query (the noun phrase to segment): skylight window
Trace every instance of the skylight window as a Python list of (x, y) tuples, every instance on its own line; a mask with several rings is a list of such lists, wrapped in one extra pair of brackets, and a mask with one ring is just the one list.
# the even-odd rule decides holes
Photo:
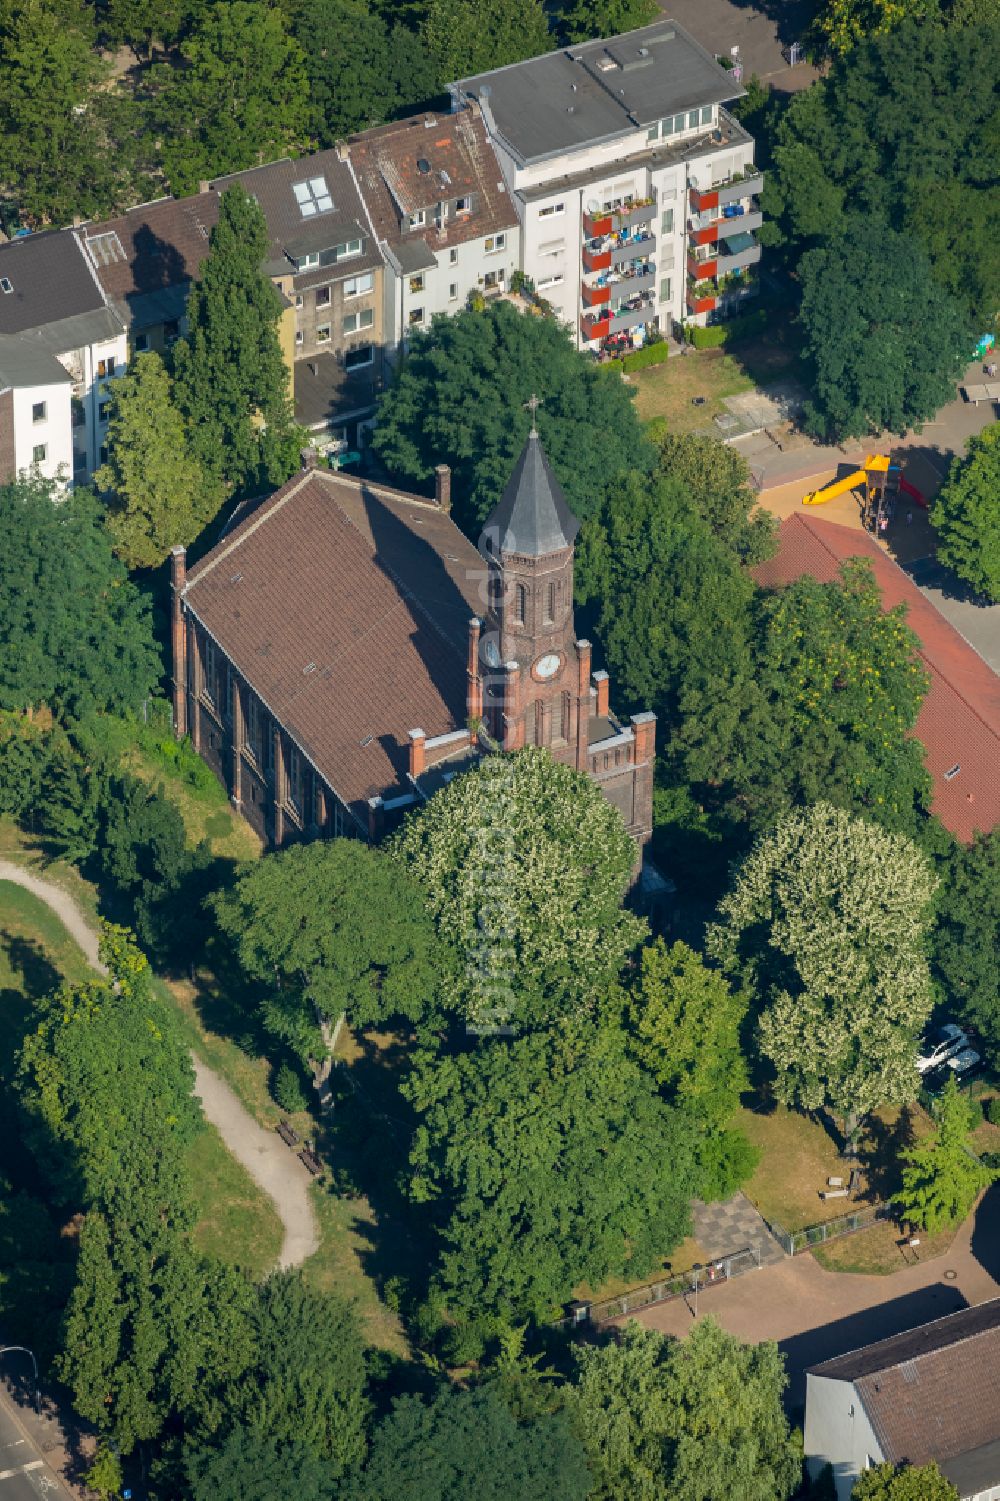
[(86, 243), (95, 267), (108, 266), (113, 264), (122, 263), (127, 259), (125, 252), (117, 233), (112, 231), (86, 238)]
[(8, 277), (4, 276), (0, 278), (0, 291), (4, 294), (10, 294), (14, 291), (13, 284)]
[(293, 185), (293, 191), (302, 217), (311, 217), (331, 211), (333, 207), (332, 197), (324, 177), (315, 177)]

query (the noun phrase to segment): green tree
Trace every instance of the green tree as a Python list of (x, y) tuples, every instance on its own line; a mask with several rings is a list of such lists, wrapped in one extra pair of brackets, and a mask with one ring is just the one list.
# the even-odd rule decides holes
[(541, 0), (507, 0), (503, 6), (495, 6), (488, 0), (428, 0), (422, 33), (437, 67), (441, 85), (481, 72), (532, 57), (551, 50), (553, 41)]
[(94, 1460), (84, 1474), (84, 1479), (88, 1489), (96, 1494), (105, 1501), (117, 1496), (123, 1486), (123, 1473), (120, 1459), (106, 1443), (102, 1442), (98, 1446)]
[(930, 1013), (933, 995), (926, 954), (931, 902), (938, 881), (925, 857), (910, 841), (822, 802), (809, 809), (790, 813), (760, 839), (738, 870), (731, 890), (720, 904), (718, 921), (707, 930), (706, 948), (749, 992), (759, 1013), (759, 1047), (776, 1069), (775, 1089), (779, 1098), (805, 1109), (828, 1108), (845, 1119), (851, 1135), (858, 1119), (885, 1103), (901, 1103), (915, 1097), (917, 1082), (914, 1064), (917, 1038)]
[(402, 1091), (419, 1116), (411, 1153), (410, 1199), (429, 1206), (441, 1247), (436, 1278), (452, 1310), (465, 1318), (545, 1316), (582, 1281), (598, 1287), (610, 1273), (642, 1278), (685, 1237), (690, 1223), (690, 1197), (699, 1190), (695, 1128), (686, 1116), (665, 1104), (648, 1075), (628, 1056), (621, 1029), (588, 1020), (549, 1034), (536, 1034), (511, 1041), (495, 1038), (460, 1056), (420, 1053)]
[(236, 1424), (223, 1438), (206, 1443), (186, 1442), (182, 1462), (184, 1494), (191, 1501), (329, 1501), (331, 1494), (329, 1477), (324, 1463), (299, 1442), (281, 1443), (265, 1433)]
[(858, 1478), (852, 1491), (852, 1501), (959, 1501), (959, 1492), (942, 1474), (935, 1463), (914, 1467), (903, 1465), (898, 1468), (888, 1462), (865, 1470)]
[(452, 466), (456, 519), (472, 536), (501, 495), (527, 437), (531, 419), (523, 406), (535, 391), (545, 395), (537, 414), (537, 425), (548, 456), (575, 513), (583, 520), (594, 514), (613, 481), (627, 469), (652, 464), (652, 449), (644, 439), (628, 388), (573, 348), (569, 333), (552, 320), (524, 315), (503, 301), (481, 313), (471, 312), (435, 319), (429, 332), (416, 335), (392, 387), (380, 400), (374, 447), (388, 468), (404, 483), (428, 483), (436, 464), (445, 461)]
[(55, 737), (32, 824), (45, 838), (47, 848), (67, 860), (82, 863), (93, 854), (99, 837), (101, 810), (108, 796), (107, 775), (103, 766), (86, 761), (67, 739)]
[(514, 1023), (545, 1026), (558, 1015), (592, 1005), (607, 992), (644, 934), (645, 924), (621, 906), (636, 859), (636, 847), (619, 814), (588, 777), (552, 759), (546, 751), (530, 748), (510, 755), (489, 757), (435, 794), (391, 841), (390, 849), (424, 891), (426, 903), (442, 938), (460, 957), (452, 983), (457, 1008), (468, 1023), (487, 1028)]
[(307, 142), (310, 114), (308, 81), (302, 48), (289, 36), (281, 9), (262, 6), (246, 0), (220, 1), (207, 7), (190, 36), (181, 44), (182, 69), (164, 63), (153, 72), (152, 118), (160, 131), (163, 167), (172, 190), (179, 195), (197, 192), (199, 180), (234, 172), (275, 159), (301, 147)]
[(239, 186), (232, 186), (221, 196), (219, 220), (211, 234), (210, 252), (188, 296), (188, 335), (174, 346), (174, 397), (186, 422), (192, 452), (210, 479), (221, 479), (233, 487), (252, 490), (260, 483), (281, 484), (297, 467), (288, 383), (289, 376), (277, 333), (281, 310), (279, 295), (261, 269), (269, 245), (263, 211)]
[(741, 562), (750, 565), (770, 557), (775, 550), (776, 526), (775, 518), (761, 507), (751, 486), (748, 465), (740, 453), (715, 439), (694, 434), (662, 433), (657, 439), (660, 472), (668, 479), (681, 486), (694, 509), (707, 523), (714, 536), (732, 550)]
[(107, 523), (117, 553), (129, 568), (153, 568), (163, 561), (174, 545), (190, 545), (217, 512), (225, 495), (221, 487), (208, 481), (201, 466), (190, 450), (183, 418), (173, 400), (170, 378), (158, 354), (150, 352), (137, 355), (128, 375), (114, 383), (107, 439), (110, 460), (94, 474), (98, 487), (113, 493)]
[(220, 893), (213, 903), (219, 926), (231, 939), (246, 975), (268, 987), (263, 1005), (266, 1024), (305, 1057), (324, 1053), (319, 1020), (335, 1020), (345, 1011), (352, 1026), (361, 1027), (402, 1015), (417, 1023), (433, 1010), (442, 980), (441, 955), (422, 890), (415, 878), (384, 852), (371, 849), (354, 840), (343, 839), (289, 847), (245, 869), (231, 890)]
[(392, 1501), (405, 1496), (408, 1501), (466, 1501), (472, 1493), (484, 1501), (583, 1501), (592, 1491), (583, 1449), (562, 1414), (548, 1415), (529, 1423), (517, 1423), (492, 1385), (469, 1390), (446, 1386), (428, 1403), (413, 1395), (398, 1398), (390, 1415), (374, 1431), (368, 1465), (349, 1494), (352, 1501)]
[(640, 973), (632, 993), (631, 1017), (636, 1055), (674, 1102), (690, 1107), (696, 1117), (713, 1126), (723, 1126), (738, 1106), (741, 1092), (749, 1086), (746, 1065), (740, 1050), (739, 1029), (746, 1010), (746, 998), (734, 992), (723, 975), (706, 967), (701, 957), (681, 941), (668, 948), (661, 938), (643, 950)]
[(955, 845), (942, 874), (936, 927), (932, 938), (935, 969), (950, 1003), (955, 1004), (961, 1017), (977, 1028), (993, 1060), (1000, 1063), (1000, 973), (996, 961), (996, 936), (1000, 928), (1000, 831), (976, 838), (970, 846)]
[(805, 406), (806, 429), (824, 441), (861, 437), (887, 429), (899, 434), (927, 420), (954, 395), (955, 384), (968, 359), (970, 319), (960, 304), (934, 281), (925, 254), (911, 239), (866, 216), (848, 219), (837, 238), (807, 253), (800, 262), (802, 297), (800, 320), (805, 336), (805, 352), (811, 364), (813, 398)]
[(557, 0), (554, 10), (556, 24), (567, 42), (581, 42), (592, 38), (609, 37), (644, 26), (655, 20), (660, 12), (654, 0)]
[(744, 1345), (708, 1318), (695, 1323), (685, 1340), (670, 1339), (634, 1324), (627, 1325), (620, 1340), (603, 1345), (578, 1347), (575, 1353), (578, 1369), (574, 1409), (597, 1482), (593, 1501), (778, 1501), (784, 1501), (797, 1490), (801, 1477), (801, 1451), (790, 1431), (780, 1401), (787, 1382), (782, 1359), (775, 1344)]
[(931, 517), (939, 539), (938, 556), (977, 591), (994, 603), (1000, 601), (1000, 525), (997, 514), (997, 496), (1000, 491), (1000, 423), (995, 423), (981, 434), (970, 439), (965, 456), (954, 459), (945, 483), (934, 502)]
[(30, 480), (0, 487), (0, 625), (0, 708), (22, 710), (45, 703), (63, 713), (78, 714), (91, 709), (134, 712), (152, 690), (159, 674), (147, 602), (129, 582), (121, 564), (114, 558), (100, 509), (92, 493), (80, 489), (63, 498), (46, 481)]
[(815, 29), (829, 50), (836, 56), (844, 56), (859, 43), (891, 30), (906, 21), (926, 21), (940, 17), (940, 0), (826, 0), (825, 6), (814, 20)]
[(31, 822), (43, 801), (42, 789), (53, 777), (53, 760), (59, 752), (57, 738), (46, 724), (38, 722), (32, 715), (0, 711), (0, 812)]
[(892, 1198), (905, 1218), (931, 1234), (952, 1228), (964, 1220), (979, 1192), (993, 1181), (994, 1173), (982, 1165), (969, 1149), (969, 1138), (974, 1121), (968, 1100), (961, 1093), (954, 1075), (950, 1075), (934, 1106), (935, 1128), (930, 1135), (902, 1153), (902, 1187)]

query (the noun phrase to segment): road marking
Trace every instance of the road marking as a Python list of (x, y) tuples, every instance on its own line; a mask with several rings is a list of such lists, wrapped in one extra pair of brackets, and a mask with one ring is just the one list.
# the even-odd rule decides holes
[(42, 1468), (45, 1462), (41, 1459), (37, 1459), (22, 1466), (10, 1469), (0, 1472), (0, 1481), (15, 1477), (17, 1475)]

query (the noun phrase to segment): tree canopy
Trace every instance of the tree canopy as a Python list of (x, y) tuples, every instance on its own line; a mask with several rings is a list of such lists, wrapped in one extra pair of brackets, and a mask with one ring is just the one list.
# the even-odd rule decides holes
[(428, 1206), (441, 1242), (437, 1280), (451, 1308), (465, 1317), (547, 1315), (582, 1280), (597, 1288), (610, 1273), (642, 1278), (686, 1235), (690, 1222), (690, 1197), (699, 1189), (694, 1125), (660, 1098), (651, 1079), (628, 1057), (621, 1029), (587, 1022), (558, 1032), (482, 1042), (475, 1050), (455, 1057), (421, 1054), (402, 1090), (419, 1117), (411, 1154), (410, 1198)]
[(192, 449), (210, 480), (253, 491), (260, 482), (279, 486), (298, 466), (297, 442), (292, 422), (288, 372), (277, 333), (281, 310), (280, 296), (262, 269), (269, 238), (261, 208), (240, 186), (232, 186), (222, 194), (218, 221), (211, 234), (209, 253), (188, 296), (188, 335), (174, 346), (174, 396), (186, 422)]
[(427, 0), (423, 33), (442, 85), (493, 68), (541, 54), (551, 49), (554, 44), (541, 0), (507, 0), (499, 7), (490, 0)]
[(564, 1013), (593, 1005), (615, 980), (645, 932), (645, 923), (621, 907), (637, 852), (620, 816), (591, 779), (556, 761), (544, 750), (528, 748), (507, 756), (490, 756), (442, 789), (409, 820), (389, 848), (421, 888), (441, 936), (458, 954), (453, 1004), (467, 1022), (486, 1029), (512, 1024), (545, 1025)]
[(994, 1174), (980, 1163), (969, 1150), (969, 1137), (974, 1124), (968, 1100), (960, 1091), (954, 1075), (948, 1070), (949, 1076), (934, 1108), (935, 1127), (930, 1135), (902, 1152), (901, 1189), (892, 1197), (902, 1216), (930, 1233), (953, 1228), (965, 1219), (978, 1193), (993, 1180)]
[(172, 397), (170, 378), (158, 353), (139, 353), (126, 376), (114, 382), (112, 389), (112, 410), (107, 432), (108, 462), (96, 472), (95, 483), (112, 494), (107, 523), (116, 551), (128, 568), (153, 568), (164, 560), (174, 545), (190, 545), (216, 513), (225, 495), (220, 485), (209, 483), (199, 462), (190, 451), (185, 423)]
[(1000, 972), (996, 960), (996, 936), (1000, 929), (1000, 831), (977, 837), (970, 846), (955, 845), (942, 873), (933, 946), (935, 968), (946, 993), (961, 1017), (977, 1028), (992, 1059), (1000, 1063)]
[(805, 407), (805, 428), (822, 441), (837, 441), (888, 431), (899, 434), (930, 419), (955, 393), (955, 385), (967, 361), (971, 344), (969, 314), (951, 293), (934, 281), (926, 255), (910, 234), (894, 231), (873, 215), (857, 215), (844, 221), (840, 232), (804, 255), (799, 264), (802, 292), (800, 320), (805, 336), (805, 352), (811, 367), (811, 396)]
[(408, 1501), (466, 1501), (473, 1494), (485, 1501), (586, 1501), (592, 1490), (583, 1449), (563, 1414), (539, 1417), (530, 1424), (517, 1423), (493, 1385), (469, 1390), (446, 1386), (429, 1403), (413, 1395), (398, 1399), (389, 1415), (374, 1431), (368, 1464), (349, 1494), (350, 1501), (392, 1501), (405, 1496)]
[(524, 403), (536, 392), (545, 394), (535, 420), (547, 454), (575, 514), (582, 520), (595, 513), (611, 483), (627, 469), (653, 463), (652, 450), (646, 442), (627, 387), (573, 347), (569, 332), (550, 319), (523, 314), (505, 301), (481, 311), (436, 318), (428, 331), (415, 334), (394, 383), (380, 399), (373, 447), (394, 476), (406, 484), (427, 484), (437, 463), (447, 462), (453, 470), (453, 502), (456, 521), (473, 536), (502, 494), (532, 424)]
[(751, 487), (748, 464), (739, 452), (714, 438), (693, 434), (674, 434), (665, 432), (657, 436), (658, 472), (681, 488), (697, 514), (707, 523), (713, 535), (730, 549), (740, 562), (751, 565), (762, 561), (774, 552), (777, 527), (775, 518), (758, 503), (757, 495)]
[(921, 1466), (895, 1466), (888, 1462), (872, 1467), (859, 1475), (852, 1492), (852, 1501), (959, 1501), (959, 1492), (941, 1473), (934, 1462)]
[(266, 990), (263, 1006), (266, 1024), (304, 1057), (324, 1052), (317, 1018), (334, 1021), (344, 1012), (352, 1026), (362, 1027), (401, 1015), (415, 1022), (436, 1009), (442, 978), (442, 957), (421, 886), (401, 864), (355, 840), (339, 839), (289, 847), (246, 868), (231, 888), (213, 899), (219, 928), (230, 937), (245, 973)]
[(299, 1441), (284, 1445), (267, 1434), (237, 1424), (220, 1439), (186, 1446), (183, 1461), (184, 1494), (192, 1501), (330, 1501), (331, 1493), (326, 1466)]
[(153, 689), (159, 674), (147, 601), (128, 580), (123, 566), (114, 557), (100, 507), (91, 492), (79, 488), (64, 498), (47, 482), (31, 479), (0, 487), (0, 635), (0, 708), (19, 710), (45, 704), (65, 713), (78, 714), (92, 709), (134, 713)]
[(939, 539), (937, 558), (954, 569), (957, 575), (992, 602), (1000, 602), (1000, 520), (996, 499), (1000, 491), (1000, 423), (995, 423), (981, 434), (970, 439), (965, 457), (955, 457), (945, 483), (933, 503), (931, 520)]
[(901, 1103), (915, 1097), (917, 1082), (914, 1062), (918, 1036), (931, 1011), (933, 995), (926, 951), (936, 878), (926, 857), (908, 840), (823, 802), (789, 814), (760, 839), (740, 867), (705, 940), (708, 952), (748, 989), (759, 1014), (759, 1048), (775, 1067), (778, 1098), (806, 1109), (827, 1108), (850, 1122), (885, 1103)]
[(620, 1339), (602, 1345), (578, 1346), (574, 1353), (578, 1369), (574, 1408), (596, 1479), (593, 1501), (775, 1501), (786, 1501), (797, 1489), (802, 1475), (799, 1442), (790, 1434), (781, 1399), (786, 1382), (783, 1360), (774, 1344), (745, 1345), (724, 1331), (709, 1317), (695, 1323), (684, 1340), (671, 1339), (633, 1323), (626, 1326)]

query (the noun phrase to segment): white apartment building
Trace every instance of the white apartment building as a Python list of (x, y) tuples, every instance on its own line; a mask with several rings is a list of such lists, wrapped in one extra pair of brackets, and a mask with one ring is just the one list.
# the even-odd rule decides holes
[(761, 256), (754, 233), (761, 221), (756, 199), (763, 182), (753, 163), (753, 140), (722, 106), (743, 92), (729, 73), (678, 24), (667, 20), (603, 41), (585, 43), (460, 81), (451, 88), (456, 109), (477, 102), (521, 222), (521, 268), (575, 332), (579, 346), (597, 352), (622, 345), (640, 345), (654, 326), (664, 333), (687, 320), (701, 324), (728, 316), (756, 289), (752, 269)]
[(73, 469), (71, 377), (55, 357), (14, 336), (0, 336), (0, 483), (7, 483), (26, 473), (35, 472), (48, 479), (67, 486)]
[(404, 346), (412, 331), (429, 327), (434, 314), (458, 312), (477, 294), (487, 300), (508, 290), (521, 255), (519, 218), (477, 106), (449, 115), (424, 115), (360, 133), (348, 141), (351, 165), (385, 260), (384, 295), (384, 332), (389, 350)]
[[(38, 417), (38, 439), (28, 447), (46, 451), (36, 462), (39, 472), (64, 477), (66, 484), (88, 481), (103, 459), (110, 406), (110, 382), (125, 371), (128, 356), (126, 332), (121, 318), (108, 304), (76, 231), (66, 230), (22, 237), (0, 246), (0, 337), (16, 341), (21, 353), (16, 361), (9, 343), (7, 361), (30, 374), (20, 378), (35, 383), (12, 386), (12, 414), (44, 406), (45, 417)], [(54, 371), (53, 361), (68, 374), (70, 399), (67, 403), (63, 382)], [(47, 395), (31, 397), (44, 385)], [(26, 466), (17, 463), (15, 472)]]

